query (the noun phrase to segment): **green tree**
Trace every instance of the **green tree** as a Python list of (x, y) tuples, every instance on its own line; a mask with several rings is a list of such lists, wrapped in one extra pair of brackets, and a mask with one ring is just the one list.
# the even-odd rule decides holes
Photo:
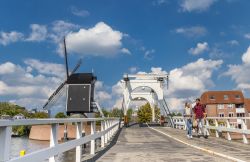
[(132, 118), (133, 110), (131, 108), (127, 110), (128, 123), (129, 122), (131, 122)]
[(58, 112), (55, 116), (55, 118), (67, 118), (67, 116), (62, 112)]
[(112, 109), (112, 111), (110, 113), (111, 117), (120, 117), (122, 113), (122, 110), (117, 108), (116, 108)]
[(139, 108), (137, 114), (139, 124), (140, 123), (146, 123), (151, 121), (152, 117), (152, 110), (149, 103), (148, 103), (144, 105)]
[(159, 109), (156, 105), (155, 107), (155, 119), (158, 120), (160, 119), (160, 114), (161, 116), (160, 111), (160, 107)]
[(49, 118), (48, 114), (44, 112), (37, 112), (33, 114), (33, 118)]

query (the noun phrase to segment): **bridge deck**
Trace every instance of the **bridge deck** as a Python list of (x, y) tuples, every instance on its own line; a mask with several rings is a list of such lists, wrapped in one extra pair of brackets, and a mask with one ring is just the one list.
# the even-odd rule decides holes
[[(225, 162), (232, 161), (225, 158), (214, 155), (189, 146), (173, 139), (148, 127), (132, 127), (128, 128), (124, 128), (121, 132), (118, 139), (117, 143), (100, 158), (98, 160), (99, 162), (120, 161), (167, 161), (171, 162), (182, 161), (220, 161), (220, 162), (225, 161)], [(227, 141), (222, 139), (218, 139), (211, 137), (208, 140), (203, 138), (195, 138), (191, 140), (187, 139), (184, 131), (175, 129), (169, 128), (154, 127), (154, 128), (170, 135), (183, 141), (203, 148), (222, 153), (226, 155), (246, 161), (250, 161), (250, 153), (249, 155), (250, 146), (238, 143), (232, 142)]]

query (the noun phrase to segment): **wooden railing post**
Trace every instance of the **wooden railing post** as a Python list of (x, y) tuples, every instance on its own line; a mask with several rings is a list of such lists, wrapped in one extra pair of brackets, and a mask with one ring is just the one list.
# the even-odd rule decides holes
[[(77, 122), (76, 125), (76, 139), (80, 139), (82, 136), (82, 123), (81, 122)], [(81, 144), (80, 146), (76, 146), (76, 162), (81, 162), (82, 149)]]
[[(95, 154), (95, 139), (94, 139), (90, 141), (92, 142), (91, 143), (90, 154), (93, 155)], [(91, 121), (91, 135), (94, 135), (95, 133), (96, 122), (95, 121)]]
[(5, 127), (0, 127), (0, 162), (8, 161), (10, 157), (10, 151), (11, 141), (11, 137), (12, 127), (8, 126), (3, 126)]
[[(50, 147), (53, 147), (57, 145), (58, 143), (58, 124), (56, 123), (57, 124), (52, 124), (51, 127), (50, 142)], [(49, 162), (55, 162), (56, 160), (55, 161), (55, 156), (53, 156), (49, 158)]]

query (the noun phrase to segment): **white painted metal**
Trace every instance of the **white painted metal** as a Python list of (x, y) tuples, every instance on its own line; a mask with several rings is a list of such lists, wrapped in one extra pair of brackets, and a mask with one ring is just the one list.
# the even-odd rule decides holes
[[(76, 139), (80, 139), (82, 136), (82, 123), (81, 122), (77, 122), (76, 125)], [(80, 145), (78, 146), (76, 146), (76, 162), (81, 162), (82, 148), (82, 146)]]
[[(213, 120), (215, 121), (215, 127), (219, 127), (218, 122), (218, 120), (217, 119)], [(219, 129), (214, 130), (216, 131), (215, 134), (216, 132), (216, 137), (219, 138)]]
[[(226, 132), (227, 134), (227, 139), (230, 140), (231, 140), (231, 136), (230, 133), (237, 133), (242, 134), (243, 142), (243, 143), (247, 144), (249, 143), (248, 140), (247, 135), (250, 135), (250, 131), (247, 127), (246, 122), (246, 120), (250, 120), (250, 117), (207, 117), (206, 119), (206, 123), (205, 127), (207, 130), (208, 136), (210, 130), (215, 130), (215, 136), (219, 138), (219, 132)], [(237, 128), (232, 128), (231, 129), (229, 120), (240, 120), (241, 122), (242, 127), (241, 129)], [(184, 125), (184, 123), (180, 121), (181, 118), (185, 118), (183, 117), (173, 117), (173, 121), (175, 126), (175, 128), (179, 128), (179, 127)], [(220, 126), (218, 123), (218, 121), (223, 121), (227, 123), (226, 126)], [(213, 120), (215, 125), (213, 126), (209, 125), (209, 120)]]
[[(90, 150), (90, 154), (93, 155), (95, 154), (95, 139), (94, 139), (92, 140), (91, 141)], [(95, 133), (96, 127), (96, 123), (97, 122), (93, 121), (91, 123), (91, 135), (94, 135)]]
[[(247, 134), (243, 133), (242, 132), (243, 139), (243, 143), (248, 144)], [(247, 127), (243, 119), (241, 119), (242, 124), (242, 128), (243, 130), (247, 130)]]
[[(101, 146), (103, 149), (105, 145), (104, 136), (103, 134), (101, 137)], [(104, 121), (101, 121), (101, 132), (105, 130), (105, 125)]]
[(9, 160), (10, 153), (11, 139), (11, 134), (12, 128), (10, 126), (6, 126), (4, 127), (0, 127), (0, 162), (3, 162)]
[[(155, 107), (158, 103), (157, 101), (162, 101), (163, 99), (164, 93), (163, 95), (164, 81), (167, 79), (168, 75), (166, 74), (139, 74), (133, 75), (125, 74), (124, 77), (129, 79), (129, 81), (127, 81), (121, 80), (122, 85), (123, 89), (124, 105), (123, 104), (124, 110), (124, 115), (126, 115), (130, 102), (135, 99), (139, 97), (145, 98), (150, 104), (152, 109), (152, 121), (155, 121), (154, 109)], [(141, 87), (147, 87), (151, 89), (153, 93), (146, 92), (142, 92), (138, 93), (132, 92), (136, 89)], [(159, 78), (163, 79), (164, 80), (159, 80)]]
[[(118, 121), (118, 119), (112, 118), (97, 118), (99, 119), (94, 118), (90, 119), (76, 118), (73, 118), (69, 119), (56, 119), (30, 120), (23, 120), (20, 122), (24, 125), (50, 124), (52, 124), (51, 131), (51, 138), (50, 147), (26, 154), (25, 156), (21, 157), (14, 158), (9, 160), (9, 156), (11, 136), (11, 126), (20, 125), (19, 121), (3, 120), (0, 121), (0, 140), (2, 145), (1, 145), (0, 149), (1, 153), (0, 160), (2, 162), (34, 162), (43, 161), (50, 158), (51, 160), (55, 160), (53, 157), (59, 154), (74, 148), (76, 148), (76, 161), (79, 161), (79, 152), (77, 149), (77, 147), (82, 145), (86, 143), (106, 135), (112, 129), (116, 127), (119, 123), (119, 122), (113, 123), (115, 124), (111, 126), (102, 131), (87, 136), (81, 137), (81, 129), (79, 129), (83, 127), (80, 126), (82, 122), (91, 121), (93, 122), (98, 121), (103, 121), (114, 120)], [(77, 123), (78, 134), (77, 132), (77, 137), (75, 140), (71, 140), (60, 144), (58, 144), (58, 124), (61, 123), (73, 123)], [(1, 147), (6, 145), (8, 143), (7, 147)], [(8, 126), (4, 126), (5, 123)], [(6, 143), (3, 143), (3, 141), (6, 142)], [(1, 155), (4, 154), (4, 156)]]
[[(50, 147), (54, 147), (57, 146), (58, 142), (58, 124), (56, 123), (57, 124), (52, 124), (51, 127), (50, 142)], [(49, 162), (55, 162), (56, 160), (55, 161), (55, 156), (53, 156), (49, 158)]]
[[(227, 140), (231, 140), (230, 132), (227, 132)], [(227, 128), (230, 128), (230, 124), (228, 119), (227, 118), (226, 123)]]
[[(108, 141), (108, 137), (107, 132), (104, 136), (104, 141), (106, 145)], [(108, 129), (107, 122), (107, 121), (104, 121), (105, 126), (104, 124), (105, 131), (106, 130)]]

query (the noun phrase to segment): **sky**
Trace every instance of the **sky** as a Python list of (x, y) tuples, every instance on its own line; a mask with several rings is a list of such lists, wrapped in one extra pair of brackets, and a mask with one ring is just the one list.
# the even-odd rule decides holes
[(21, 105), (29, 109), (34, 108), (41, 108), (50, 95), (65, 78), (65, 71), (62, 45), (63, 37), (66, 37), (70, 69), (73, 69), (78, 60), (82, 58), (83, 62), (78, 72), (94, 72), (97, 78), (95, 98), (103, 108), (121, 107), (122, 90), (119, 83), (124, 73), (136, 74), (140, 72), (153, 73), (168, 73), (170, 77), (169, 89), (164, 89), (165, 97), (172, 109), (180, 109), (185, 101), (198, 97), (206, 90), (242, 90), (246, 98), (250, 96), (250, 15), (249, 11), (250, 1), (244, 0), (131, 0), (124, 1), (120, 0), (108, 0), (104, 1), (90, 0), (50, 0), (36, 1), (0, 0), (0, 101), (6, 101)]

